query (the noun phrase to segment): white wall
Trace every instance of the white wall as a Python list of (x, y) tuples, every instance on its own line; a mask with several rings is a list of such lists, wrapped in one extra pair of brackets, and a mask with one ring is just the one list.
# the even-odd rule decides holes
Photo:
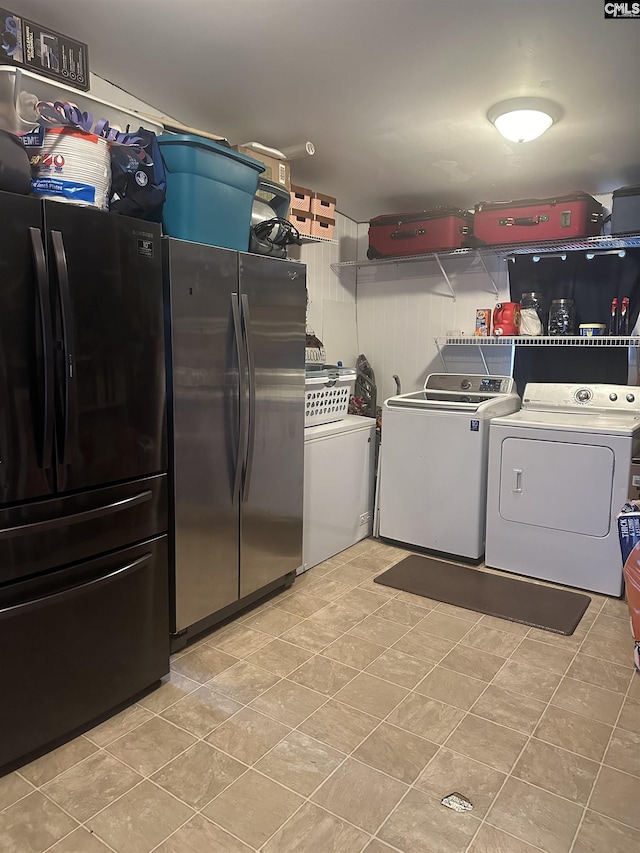
[[(476, 259), (443, 259), (443, 264), (455, 293), (454, 300), (435, 261), (375, 266), (359, 269), (357, 285), (357, 319), (360, 345), (375, 370), (380, 401), (397, 391), (393, 375), (399, 375), (404, 393), (422, 388), (427, 374), (445, 370), (434, 339), (458, 329), (468, 336), (473, 336), (476, 308), (493, 308), (498, 300), (490, 280)], [(447, 371), (454, 372), (485, 373), (479, 348), (450, 346), (443, 353)], [(483, 350), (490, 373), (510, 375), (511, 371), (511, 348)], [(507, 262), (489, 258), (487, 265), (498, 288), (499, 298), (506, 300), (508, 296)]]
[(142, 101), (134, 96), (95, 74), (90, 72), (90, 86), (89, 95), (133, 111), (159, 118), (161, 114), (161, 110)]
[(299, 248), (293, 247), (289, 255), (307, 264), (307, 286), (309, 298), (307, 325), (324, 344), (328, 363), (336, 363), (339, 359), (347, 366), (353, 366), (359, 352), (356, 324), (355, 277), (350, 280), (336, 275), (329, 265), (342, 261), (355, 261), (357, 257), (357, 247), (358, 225), (352, 220), (337, 212), (335, 235), (338, 244), (322, 243), (307, 243)]

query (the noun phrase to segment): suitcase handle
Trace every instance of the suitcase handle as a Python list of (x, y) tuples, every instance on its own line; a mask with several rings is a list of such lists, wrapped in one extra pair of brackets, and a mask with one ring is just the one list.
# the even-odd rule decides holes
[(534, 226), (544, 222), (548, 222), (550, 218), (546, 215), (538, 215), (536, 216), (514, 218), (514, 217), (501, 218), (498, 223), (501, 226)]
[(391, 239), (407, 239), (422, 236), (426, 233), (424, 229), (412, 229), (414, 230), (399, 231), (395, 231), (390, 235)]

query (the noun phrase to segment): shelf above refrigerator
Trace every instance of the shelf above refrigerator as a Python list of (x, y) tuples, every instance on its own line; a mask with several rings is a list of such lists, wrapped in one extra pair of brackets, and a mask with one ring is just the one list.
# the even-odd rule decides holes
[(129, 126), (134, 130), (142, 126), (158, 134), (163, 133), (163, 125), (159, 118), (118, 106), (93, 96), (89, 93), (47, 79), (29, 71), (10, 66), (0, 66), (0, 127), (15, 133), (27, 131), (37, 123), (37, 115), (34, 108), (38, 101), (54, 102), (59, 101), (68, 101), (74, 103), (83, 111), (90, 112), (94, 117), (94, 123), (103, 118), (107, 119), (110, 125), (120, 127), (123, 131)]

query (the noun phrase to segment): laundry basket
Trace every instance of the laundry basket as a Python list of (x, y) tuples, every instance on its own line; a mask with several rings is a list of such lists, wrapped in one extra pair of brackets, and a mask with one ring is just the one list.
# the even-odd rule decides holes
[(318, 425), (340, 420), (344, 418), (348, 411), (349, 398), (352, 393), (357, 374), (353, 368), (333, 367), (327, 367), (323, 369), (307, 369), (305, 383), (305, 427)]

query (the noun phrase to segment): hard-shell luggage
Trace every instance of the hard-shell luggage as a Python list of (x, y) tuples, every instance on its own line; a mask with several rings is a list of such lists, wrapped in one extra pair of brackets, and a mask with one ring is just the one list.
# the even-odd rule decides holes
[(570, 239), (599, 235), (603, 219), (603, 206), (585, 192), (575, 192), (563, 196), (541, 199), (531, 199), (501, 202), (481, 202), (475, 206), (474, 234), (477, 241), (491, 245)]
[(622, 187), (614, 191), (613, 196), (611, 220), (611, 235), (640, 232), (640, 185)]
[(369, 245), (367, 256), (371, 259), (419, 254), (456, 249), (461, 248), (471, 231), (473, 213), (452, 207), (439, 207), (429, 211), (401, 214), (381, 215), (370, 220), (369, 229)]

